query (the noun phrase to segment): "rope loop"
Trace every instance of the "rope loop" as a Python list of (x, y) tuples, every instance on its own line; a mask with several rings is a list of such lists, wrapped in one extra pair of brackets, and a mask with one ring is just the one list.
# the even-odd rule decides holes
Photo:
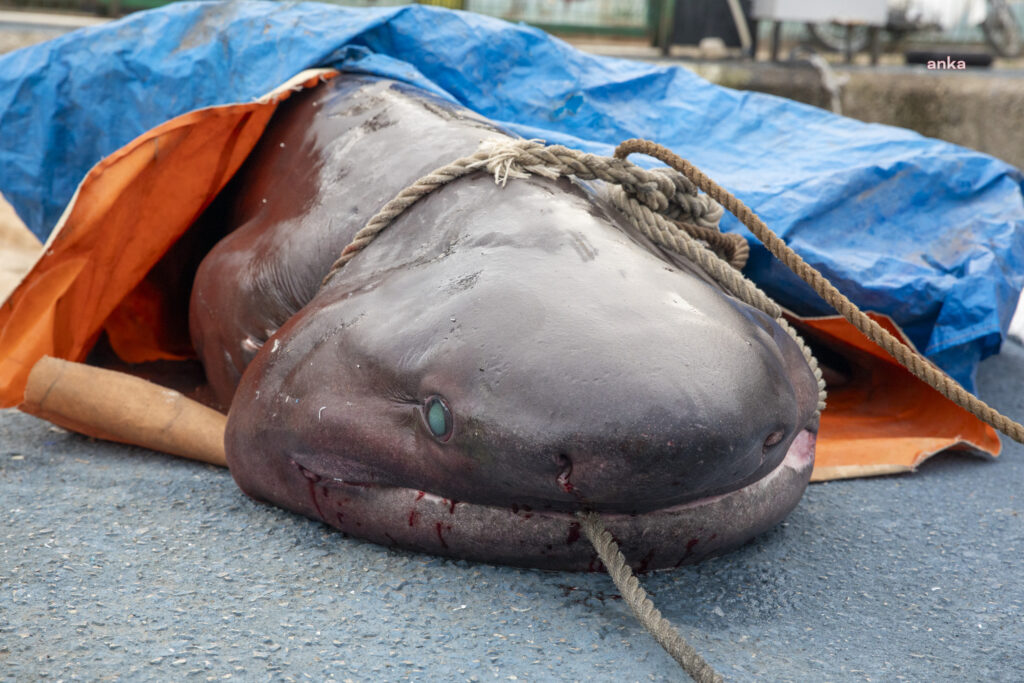
[(1024, 426), (1002, 414), (966, 390), (955, 380), (870, 318), (823, 276), (819, 271), (808, 264), (766, 225), (750, 208), (687, 161), (661, 145), (648, 140), (632, 139), (619, 144), (614, 157), (624, 160), (632, 153), (640, 153), (657, 158), (688, 178), (700, 189), (732, 213), (764, 244), (768, 251), (813, 288), (827, 303), (867, 338), (882, 348), (913, 375), (971, 414), (1020, 443), (1024, 443)]
[[(818, 416), (825, 407), (825, 385), (820, 368), (809, 347), (785, 319), (781, 308), (740, 272), (750, 251), (742, 236), (721, 233), (717, 226), (724, 210), (729, 210), (777, 257), (867, 337), (884, 349), (908, 370), (949, 399), (1018, 442), (1024, 443), (1024, 427), (994, 410), (872, 320), (770, 230), (752, 210), (688, 162), (666, 148), (648, 140), (633, 139), (620, 143), (611, 159), (555, 145), (545, 146), (542, 141), (517, 139), (485, 141), (473, 155), (463, 157), (424, 176), (389, 201), (351, 240), (325, 276), (320, 287), (326, 286), (342, 267), (410, 206), (446, 184), (473, 172), (487, 171), (498, 185), (535, 175), (551, 179), (570, 175), (584, 181), (600, 180), (608, 184), (608, 198), (639, 232), (663, 249), (680, 254), (705, 271), (730, 294), (771, 316), (796, 341), (815, 377), (819, 388)], [(697, 681), (722, 680), (653, 606), (596, 513), (578, 513), (581, 525), (633, 612), (654, 637)], [(646, 170), (628, 161), (628, 155), (639, 152), (663, 161), (669, 169)]]
[[(782, 309), (739, 272), (746, 260), (748, 247), (740, 245), (741, 237), (723, 234), (716, 229), (724, 208), (738, 218), (771, 252), (871, 341), (880, 346), (912, 374), (967, 411), (1020, 443), (1024, 443), (1024, 426), (999, 413), (867, 316), (815, 269), (787, 246), (750, 208), (687, 161), (666, 148), (648, 140), (631, 139), (620, 144), (611, 159), (555, 145), (545, 146), (542, 141), (517, 139), (485, 141), (476, 153), (440, 168), (416, 181), (383, 207), (352, 240), (326, 274), (321, 286), (325, 286), (350, 259), (412, 204), (447, 183), (484, 168), (503, 186), (509, 178), (576, 176), (583, 181), (600, 180), (610, 184), (609, 197), (635, 227), (657, 245), (691, 259), (734, 296), (778, 319)], [(639, 152), (665, 162), (671, 169), (647, 170), (628, 162), (628, 155)], [(793, 329), (787, 325), (786, 329), (806, 348)], [(733, 267), (724, 266), (723, 258)]]
[(486, 170), (500, 186), (505, 186), (509, 179), (524, 179), (532, 175), (553, 179), (563, 176), (574, 176), (583, 181), (604, 181), (630, 199), (615, 202), (629, 215), (626, 204), (644, 207), (649, 213), (640, 230), (660, 246), (677, 252), (683, 240), (699, 241), (738, 270), (744, 266), (750, 250), (741, 236), (723, 234), (717, 228), (724, 209), (708, 195), (699, 193), (697, 185), (680, 173), (667, 169), (646, 170), (622, 158), (604, 157), (578, 151), (559, 145), (546, 146), (541, 140), (512, 139), (484, 141), (473, 155), (459, 159), (422, 177), (391, 200), (358, 232), (329, 270), (320, 286), (325, 286), (341, 268), (396, 218), (418, 200), (444, 185), (469, 173)]

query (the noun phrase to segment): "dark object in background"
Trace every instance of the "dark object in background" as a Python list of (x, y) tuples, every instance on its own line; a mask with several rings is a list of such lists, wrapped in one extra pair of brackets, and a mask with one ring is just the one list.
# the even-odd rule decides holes
[(1022, 29), (1014, 13), (1007, 0), (988, 0), (988, 14), (981, 24), (981, 28), (989, 44), (1000, 57), (1012, 58), (1020, 56), (1024, 48), (1024, 36), (1022, 36)]
[[(698, 45), (703, 38), (718, 37), (729, 47), (742, 47), (740, 36), (728, 3), (717, 0), (675, 0), (668, 44), (661, 46), (666, 49), (672, 45)], [(740, 6), (751, 32), (754, 54), (757, 48), (757, 35), (754, 29), (756, 25), (752, 16), (753, 0), (740, 0)]]
[[(958, 52), (926, 50), (905, 51), (905, 59), (907, 64), (917, 64), (926, 65), (930, 62), (945, 64), (951, 62), (955, 64), (960, 61), (964, 62), (966, 68), (986, 68), (991, 66), (994, 58), (991, 54), (982, 52)], [(934, 70), (958, 70), (954, 67), (940, 67)]]

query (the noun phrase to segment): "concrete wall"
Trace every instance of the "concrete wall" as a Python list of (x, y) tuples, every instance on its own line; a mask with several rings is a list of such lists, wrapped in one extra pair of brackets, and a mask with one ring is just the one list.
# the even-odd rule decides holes
[[(889, 67), (876, 70), (865, 68), (836, 69), (838, 76), (849, 78), (841, 90), (842, 113), (861, 120), (906, 127), (926, 135), (963, 145), (995, 156), (1024, 169), (1024, 71), (978, 71), (948, 72)], [(764, 63), (746, 64), (691, 62), (686, 65), (710, 81), (733, 88), (771, 93), (825, 108), (829, 107), (830, 96), (818, 71), (805, 62), (789, 65)]]

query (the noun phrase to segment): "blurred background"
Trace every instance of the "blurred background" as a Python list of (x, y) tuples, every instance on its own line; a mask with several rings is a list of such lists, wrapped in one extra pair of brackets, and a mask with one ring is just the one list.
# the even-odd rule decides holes
[[(937, 48), (987, 50), (1001, 57), (1017, 57), (1022, 53), (1021, 28), (1024, 24), (1024, 4), (1018, 0), (870, 0), (856, 3), (827, 0), (419, 0), (421, 4), (464, 10), (530, 24), (559, 35), (656, 46), (668, 55), (675, 47), (719, 45), (718, 41), (752, 56), (759, 46), (767, 56), (772, 36), (777, 33), (783, 47), (809, 45), (821, 51), (840, 53), (849, 46), (854, 55), (869, 50), (873, 31), (878, 33), (880, 51), (888, 53)], [(0, 10), (31, 10), (111, 17), (168, 4), (167, 0), (3, 0)], [(333, 4), (357, 7), (390, 7), (409, 3), (405, 0), (327, 0)]]
[[(863, 0), (854, 4), (840, 0), (421, 0), (421, 4), (464, 10), (537, 26), (592, 53), (658, 62), (681, 63), (711, 81), (733, 88), (777, 94), (862, 120), (900, 126), (991, 154), (1021, 168), (1024, 163), (1024, 98), (1024, 0)], [(168, 4), (163, 0), (0, 0), (0, 53), (54, 37), (61, 33), (128, 13)], [(358, 7), (385, 7), (407, 4), (401, 0), (334, 0), (334, 4)]]

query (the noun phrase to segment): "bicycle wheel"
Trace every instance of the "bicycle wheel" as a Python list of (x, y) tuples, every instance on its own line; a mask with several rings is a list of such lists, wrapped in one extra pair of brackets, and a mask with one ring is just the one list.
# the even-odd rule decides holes
[(1024, 42), (1021, 29), (1013, 12), (1005, 0), (988, 0), (988, 13), (981, 26), (987, 41), (999, 56), (1011, 58), (1019, 56), (1024, 48)]
[[(847, 26), (839, 23), (807, 23), (806, 27), (814, 43), (823, 49), (834, 52), (845, 52), (846, 44)], [(861, 52), (869, 46), (870, 38), (869, 29), (865, 26), (857, 25), (852, 27), (851, 40), (851, 49), (853, 53)]]

